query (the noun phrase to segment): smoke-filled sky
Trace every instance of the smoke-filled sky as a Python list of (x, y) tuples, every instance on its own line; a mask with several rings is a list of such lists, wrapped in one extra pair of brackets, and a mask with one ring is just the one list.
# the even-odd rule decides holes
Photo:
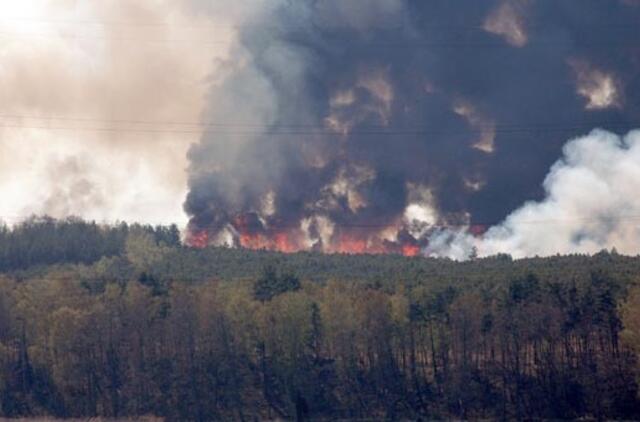
[(463, 258), (474, 249), (482, 255), (506, 251), (517, 256), (563, 252), (592, 252), (612, 245), (630, 254), (639, 250), (640, 201), (632, 194), (640, 179), (636, 135), (623, 136), (640, 125), (640, 2), (635, 0), (301, 0), (119, 0), (95, 2), (25, 0), (0, 4), (0, 218), (10, 222), (31, 214), (74, 215), (109, 221), (120, 219), (187, 224), (193, 244), (212, 243), (295, 250), (421, 252)]
[(0, 219), (11, 222), (32, 214), (46, 213), (58, 217), (76, 215), (105, 221), (138, 220), (153, 222), (185, 222), (182, 204), (186, 191), (187, 149), (202, 134), (201, 117), (215, 62), (226, 57), (231, 36), (231, 20), (219, 19), (188, 1), (162, 0), (107, 0), (103, 1), (41, 0), (0, 1)]

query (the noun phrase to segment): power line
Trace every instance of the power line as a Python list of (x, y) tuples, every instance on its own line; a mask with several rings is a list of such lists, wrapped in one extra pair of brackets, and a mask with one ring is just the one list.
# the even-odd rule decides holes
[[(631, 222), (640, 221), (640, 215), (627, 215), (629, 216), (607, 217), (584, 217), (548, 219), (528, 220), (517, 221), (514, 225), (522, 224), (526, 225), (565, 224), (575, 222), (581, 222), (585, 223), (592, 222), (605, 222), (609, 223), (622, 222)], [(471, 229), (475, 227), (488, 228), (500, 226), (505, 224), (506, 220), (486, 222), (479, 221), (460, 223), (438, 223), (434, 224), (422, 223), (425, 229), (435, 230), (450, 229), (462, 229), (466, 228)], [(393, 227), (406, 228), (411, 226), (411, 223), (399, 224), (369, 224), (363, 223), (359, 224), (341, 223), (332, 223), (333, 227), (352, 229), (384, 229)], [(300, 229), (300, 223), (293, 224), (270, 224), (263, 228), (264, 231), (284, 229)], [(260, 235), (260, 232), (255, 233)]]
[[(59, 19), (15, 16), (17, 17), (0, 17), (0, 22), (29, 22), (34, 24), (68, 26), (81, 26), (145, 28), (188, 28), (192, 30), (212, 30), (220, 28), (220, 24), (214, 22), (206, 23), (150, 22), (95, 20)], [(233, 39), (217, 40), (203, 40), (185, 39), (181, 40), (169, 39), (143, 39), (112, 37), (96, 37), (62, 34), (38, 33), (2, 32), (0, 35), (9, 36), (44, 37), (49, 38), (53, 36), (106, 41), (125, 42), (174, 43), (223, 44), (228, 44)], [(487, 42), (456, 40), (450, 41), (444, 40), (442, 41), (416, 42), (407, 41), (400, 43), (391, 42), (387, 43), (361, 43), (364, 45), (380, 47), (385, 46), (397, 48), (404, 47), (450, 46), (455, 47), (514, 47), (504, 42)], [(464, 35), (465, 31), (481, 31), (489, 34), (485, 25), (456, 23), (422, 23), (416, 27), (420, 29), (453, 30), (460, 31), (459, 35)], [(620, 29), (637, 31), (640, 26), (640, 22), (604, 22), (579, 24), (573, 23), (566, 27), (592, 30), (597, 29)], [(552, 25), (541, 23), (527, 22), (525, 26), (529, 30), (542, 30), (555, 28), (560, 25)], [(328, 26), (316, 25), (312, 23), (308, 28), (323, 30), (343, 30), (354, 29), (349, 26)], [(259, 25), (251, 25), (262, 30), (277, 33), (283, 28), (277, 26)], [(404, 30), (411, 24), (404, 23), (396, 26), (383, 27), (384, 30)], [(533, 41), (532, 44), (547, 44)], [(243, 28), (248, 28), (247, 24)]]
[[(0, 128), (15, 129), (32, 129), (37, 130), (122, 133), (175, 134), (202, 134), (205, 128), (207, 134), (250, 136), (309, 136), (313, 135), (336, 136), (342, 136), (341, 132), (331, 130), (321, 126), (308, 126), (303, 130), (279, 130), (280, 125), (272, 126), (229, 125), (208, 123), (200, 124), (201, 129), (173, 129), (167, 128), (157, 129), (153, 128), (111, 127), (62, 126), (40, 125), (7, 124), (2, 123)], [(579, 130), (589, 130), (597, 127), (619, 129), (630, 129), (636, 127), (640, 128), (640, 122), (591, 122), (587, 123), (568, 125), (476, 125), (470, 125), (469, 129), (437, 128), (426, 127), (411, 129), (361, 129), (348, 132), (349, 136), (381, 136), (462, 133), (478, 131), (484, 129), (493, 131), (497, 133), (534, 133), (571, 132)], [(255, 128), (264, 130), (254, 130), (208, 129), (211, 128), (235, 128)], [(296, 126), (281, 126), (287, 128)]]
[(23, 17), (0, 17), (0, 22), (27, 22), (49, 24), (78, 25), (112, 26), (124, 26), (147, 27), (169, 27), (173, 28), (178, 27), (199, 28), (214, 29), (219, 27), (219, 25), (214, 23), (204, 23), (200, 24), (194, 23), (185, 24), (173, 22), (148, 22), (96, 20), (59, 19)]
[[(131, 119), (107, 119), (79, 116), (18, 115), (18, 114), (0, 114), (0, 119), (23, 120), (62, 121), (114, 124), (146, 125), (187, 126), (201, 128), (230, 128), (270, 130), (277, 128), (298, 129), (327, 131), (326, 125), (322, 124), (281, 122), (270, 124), (264, 124), (236, 122), (229, 123), (201, 121), (157, 120)], [(603, 125), (617, 127), (636, 126), (640, 127), (640, 122), (604, 121), (605, 122), (549, 123), (531, 124), (523, 123), (501, 124), (475, 124), (470, 126), (476, 129), (483, 129), (487, 130), (494, 129), (504, 130), (530, 128), (535, 129), (578, 128), (586, 126)], [(397, 129), (392, 130), (386, 125), (364, 125), (359, 127), (366, 130), (374, 130), (384, 133), (394, 133)], [(411, 131), (436, 130), (440, 129), (430, 129), (426, 126), (412, 126), (400, 132)], [(76, 128), (83, 128), (82, 125)], [(140, 129), (147, 130), (145, 127)]]
[[(605, 222), (609, 223), (622, 222), (631, 222), (640, 221), (640, 214), (638, 215), (604, 216), (591, 216), (564, 218), (550, 218), (531, 220), (521, 220), (514, 223), (515, 225), (522, 224), (526, 225), (565, 224), (575, 222)], [(428, 229), (438, 230), (443, 229), (454, 229), (480, 227), (488, 228), (500, 226), (505, 224), (506, 219), (498, 221), (477, 221), (461, 223), (440, 223), (432, 224), (424, 223), (424, 227)], [(411, 224), (406, 224), (342, 223), (331, 222), (333, 228), (362, 229), (383, 229), (393, 227), (405, 228)], [(169, 226), (176, 223), (156, 222), (131, 222), (123, 220), (110, 220), (80, 219), (86, 223), (95, 223), (99, 225), (111, 226), (125, 223), (130, 225), (139, 224), (143, 225), (164, 226)], [(33, 219), (36, 223), (45, 216), (24, 215), (14, 214), (0, 215), (0, 223), (4, 220), (20, 220), (20, 222), (28, 222)], [(278, 223), (266, 225), (263, 229), (266, 233), (270, 230), (300, 229), (300, 222), (295, 223)], [(55, 223), (64, 223), (66, 218), (78, 218), (75, 216), (69, 216), (65, 218), (52, 218)]]
[[(191, 23), (187, 24), (174, 22), (112, 21), (107, 20), (71, 19), (59, 19), (13, 16), (15, 17), (0, 17), (0, 22), (28, 22), (48, 24), (81, 25), (110, 26), (157, 27), (176, 27), (217, 29), (220, 25), (214, 22), (208, 23)], [(575, 23), (571, 23), (570, 27), (587, 28), (618, 28), (637, 29), (640, 25), (640, 21), (636, 22), (609, 22), (587, 23), (581, 24)], [(457, 23), (421, 23), (418, 28), (453, 29), (461, 29), (486, 30), (485, 25)], [(554, 25), (539, 23), (527, 22), (525, 26), (531, 29), (545, 29), (554, 27)], [(332, 25), (327, 27), (330, 29), (339, 28), (352, 29), (351, 26), (344, 25), (342, 26)], [(261, 24), (260, 28), (278, 30), (282, 28), (276, 26), (269, 27)], [(406, 25), (400, 26), (390, 26), (390, 28), (397, 29), (404, 29)]]
[(86, 40), (101, 41), (145, 43), (156, 44), (179, 44), (184, 43), (188, 44), (209, 45), (225, 45), (230, 44), (233, 40), (204, 40), (182, 39), (147, 39), (120, 37), (82, 36), (72, 34), (50, 33), (30, 33), (26, 34), (18, 33), (0, 32), (0, 37), (21, 39), (19, 38), (41, 38), (49, 40), (57, 38), (62, 38), (72, 40)]
[[(58, 116), (32, 115), (0, 114), (0, 119), (25, 120), (66, 121), (100, 123), (125, 124), (146, 125), (165, 125), (188, 126), (194, 126), (198, 127), (209, 126), (230, 126), (225, 124), (206, 123), (195, 121), (170, 121), (152, 120), (130, 119), (104, 119), (88, 117)], [(259, 125), (250, 125), (254, 127)]]
[[(221, 39), (183, 39), (115, 37), (93, 36), (62, 33), (58, 32), (50, 33), (37, 33), (33, 32), (25, 33), (0, 31), (0, 37), (20, 39), (39, 38), (49, 40), (57, 38), (69, 39), (73, 41), (84, 40), (110, 42), (142, 43), (155, 44), (186, 44), (209, 45), (231, 45), (237, 38)], [(429, 41), (377, 42), (351, 40), (341, 43), (340, 47), (347, 50), (351, 48), (368, 49), (374, 48), (411, 49), (416, 50), (422, 48), (436, 47), (455, 48), (496, 48), (510, 51), (519, 49), (502, 40), (478, 40), (468, 41), (455, 40)], [(612, 41), (600, 39), (591, 39), (587, 40), (571, 39), (572, 44), (583, 46), (606, 46), (633, 47), (637, 46), (637, 42), (632, 38), (628, 42)], [(553, 46), (566, 44), (553, 41), (528, 40), (526, 46)], [(273, 41), (287, 41), (286, 38), (273, 37)], [(636, 26), (633, 30), (639, 30)]]

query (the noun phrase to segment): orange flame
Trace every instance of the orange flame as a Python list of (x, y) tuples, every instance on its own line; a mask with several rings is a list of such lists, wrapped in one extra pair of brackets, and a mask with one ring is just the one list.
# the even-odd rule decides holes
[(260, 250), (269, 250), (278, 251), (286, 253), (293, 253), (306, 249), (297, 243), (295, 233), (283, 231), (281, 232), (277, 232), (272, 235), (271, 236), (265, 233), (257, 233), (253, 234), (247, 233), (241, 233), (239, 237), (239, 243), (241, 247), (249, 249)]
[[(327, 253), (358, 254), (401, 254), (408, 257), (420, 256), (421, 247), (413, 237), (407, 236), (398, 236), (398, 240), (394, 241), (384, 240), (383, 232), (373, 232), (369, 231), (342, 229), (334, 235), (330, 241), (322, 245), (321, 250)], [(239, 216), (235, 220), (233, 225), (238, 234), (236, 240), (236, 245), (243, 248), (255, 250), (267, 250), (288, 253), (299, 252), (310, 248), (304, 232), (299, 228), (280, 230), (276, 230), (263, 225), (244, 216)], [(205, 230), (191, 232), (187, 238), (187, 244), (196, 248), (204, 248), (211, 243), (209, 231)], [(391, 229), (400, 232), (400, 227), (391, 226), (384, 231), (388, 234)]]
[(303, 249), (301, 248), (294, 242), (289, 233), (281, 232), (276, 234), (274, 237), (275, 242), (276, 250), (287, 253), (292, 253), (297, 252)]
[(402, 246), (402, 254), (407, 257), (414, 257), (419, 255), (420, 251), (420, 247), (417, 245), (411, 245), (407, 244)]
[(206, 248), (209, 244), (209, 235), (207, 231), (203, 230), (203, 231), (192, 233), (191, 232), (187, 238), (187, 244), (193, 247), (198, 248)]

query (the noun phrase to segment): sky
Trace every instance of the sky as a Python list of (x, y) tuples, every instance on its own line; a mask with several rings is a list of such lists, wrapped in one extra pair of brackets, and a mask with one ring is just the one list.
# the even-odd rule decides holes
[(640, 120), (640, 46), (635, 35), (640, 24), (639, 0), (216, 0), (23, 0), (0, 2), (0, 220), (12, 224), (34, 215), (77, 216), (102, 222), (131, 221), (186, 226), (187, 241), (286, 250), (314, 249), (328, 251), (422, 253), (459, 259), (508, 252), (516, 256), (596, 251), (617, 246), (625, 254), (640, 251), (640, 201), (633, 195), (640, 170), (637, 127)]
[(113, 0), (91, 2), (64, 0), (0, 1), (0, 220), (11, 223), (33, 214), (46, 214), (56, 217), (75, 215), (107, 222), (119, 220), (183, 224), (187, 221), (181, 206), (186, 192), (187, 149), (202, 135), (201, 116), (208, 87), (216, 61), (225, 59), (233, 33), (227, 18), (219, 20), (212, 11), (203, 12), (195, 3), (177, 0)]

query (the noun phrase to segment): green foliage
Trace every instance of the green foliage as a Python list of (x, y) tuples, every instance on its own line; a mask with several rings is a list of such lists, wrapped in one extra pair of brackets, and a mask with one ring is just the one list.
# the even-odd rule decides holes
[(253, 288), (254, 294), (254, 298), (261, 301), (268, 301), (281, 294), (291, 291), (297, 291), (300, 287), (300, 282), (298, 278), (292, 274), (286, 273), (278, 276), (276, 269), (272, 266), (266, 266), (262, 275), (255, 282)]
[(87, 222), (74, 218), (57, 220), (47, 217), (34, 217), (12, 228), (0, 225), (0, 272), (4, 272), (28, 269), (32, 267), (64, 263), (81, 264), (89, 264), (94, 263), (105, 257), (113, 257), (126, 254), (125, 247), (128, 242), (134, 243), (131, 247), (135, 250), (134, 255), (145, 246), (136, 244), (132, 237), (138, 238), (138, 244), (146, 242), (176, 248), (180, 246), (180, 234), (177, 226), (156, 226), (130, 225), (123, 223), (112, 226), (99, 225), (94, 222)]
[(514, 260), (505, 255), (459, 263), (443, 259), (406, 258), (398, 256), (356, 256), (304, 253), (285, 255), (268, 252), (218, 248), (192, 249), (181, 246), (175, 229), (132, 226), (104, 227), (77, 221), (56, 222), (45, 218), (13, 229), (0, 229), (4, 275), (0, 274), (0, 417), (101, 417), (119, 419), (153, 415), (171, 420), (410, 419), (640, 419), (637, 381), (640, 331), (638, 280), (640, 259), (604, 251), (592, 257), (582, 255)]

